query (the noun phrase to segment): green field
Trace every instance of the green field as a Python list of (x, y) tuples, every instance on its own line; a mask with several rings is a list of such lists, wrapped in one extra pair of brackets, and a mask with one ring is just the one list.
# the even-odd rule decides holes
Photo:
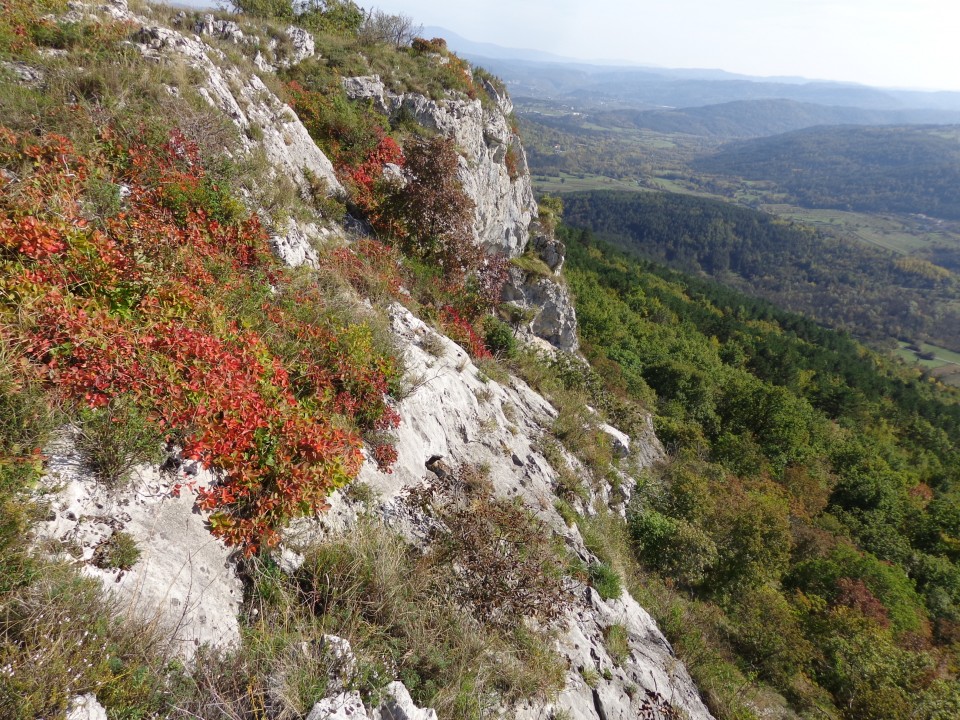
[(783, 204), (770, 204), (761, 206), (764, 211), (854, 238), (871, 245), (903, 254), (909, 254), (935, 245), (960, 247), (960, 233), (953, 224), (887, 215), (871, 214), (823, 209), (809, 209)]
[(620, 180), (598, 175), (561, 173), (557, 175), (532, 175), (534, 189), (539, 193), (547, 193), (556, 194), (568, 192), (599, 190), (627, 190), (638, 191), (644, 189), (636, 181)]
[(917, 343), (920, 353), (910, 348), (907, 343), (901, 342), (899, 348), (894, 354), (905, 361), (917, 363), (930, 371), (930, 374), (946, 384), (960, 387), (960, 353), (926, 343)]

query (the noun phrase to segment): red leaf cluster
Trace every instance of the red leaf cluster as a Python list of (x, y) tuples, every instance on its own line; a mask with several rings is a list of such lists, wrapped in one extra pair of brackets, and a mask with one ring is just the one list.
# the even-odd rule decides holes
[[(198, 492), (199, 507), (210, 511), (213, 532), (248, 553), (277, 540), (277, 531), (291, 516), (323, 510), (327, 493), (350, 482), (363, 464), (361, 432), (394, 429), (400, 420), (386, 398), (397, 372), (393, 359), (375, 346), (370, 329), (362, 325), (343, 327), (322, 313), (324, 299), (315, 283), (293, 284), (271, 256), (266, 235), (256, 216), (236, 217), (236, 204), (206, 175), (197, 148), (176, 132), (161, 148), (126, 144), (104, 131), (97, 152), (81, 158), (67, 139), (58, 136), (20, 137), (0, 127), (0, 167), (17, 167), (23, 178), (0, 185), (0, 325), (10, 327), (13, 341), (65, 399), (100, 407), (119, 395), (131, 396), (151, 412), (154, 422), (181, 442), (185, 454), (215, 471), (220, 481)], [(94, 171), (125, 191), (119, 212), (105, 218), (86, 214), (87, 181)], [(379, 443), (372, 451), (379, 464), (387, 466), (397, 457), (390, 447)], [(233, 303), (247, 297), (265, 297), (261, 306), (239, 314)], [(384, 263), (389, 253), (371, 245), (371, 258)]]

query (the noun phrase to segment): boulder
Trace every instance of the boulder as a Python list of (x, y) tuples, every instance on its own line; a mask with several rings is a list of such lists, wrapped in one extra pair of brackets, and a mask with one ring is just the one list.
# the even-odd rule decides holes
[(284, 58), (281, 64), (284, 67), (298, 64), (303, 61), (312, 57), (316, 54), (314, 38), (312, 34), (302, 28), (292, 25), (287, 27), (286, 32), (288, 38), (292, 46), (292, 50), (288, 57)]
[(245, 41), (246, 38), (239, 25), (235, 22), (227, 20), (217, 19), (213, 14), (204, 14), (198, 18), (193, 27), (194, 32), (198, 35), (206, 35), (219, 38), (231, 42), (238, 44)]
[(561, 271), (565, 258), (566, 249), (565, 244), (550, 235), (543, 233), (537, 233), (533, 239), (533, 247), (539, 257), (555, 274)]
[(369, 720), (358, 691), (340, 693), (334, 697), (326, 698), (315, 704), (305, 720)]
[(579, 349), (576, 315), (568, 288), (553, 278), (528, 273), (517, 267), (512, 267), (502, 291), (502, 300), (526, 310), (533, 310), (534, 316), (527, 329), (534, 336), (542, 339), (555, 348), (567, 352), (575, 352)]
[(81, 696), (77, 696), (71, 699), (65, 720), (107, 720), (107, 714), (105, 710), (98, 701), (95, 695), (90, 693)]
[(599, 427), (610, 439), (614, 455), (619, 458), (624, 458), (630, 455), (630, 451), (631, 441), (629, 436), (616, 428), (603, 422)]
[(398, 681), (394, 681), (385, 687), (384, 694), (387, 698), (379, 707), (373, 711), (371, 720), (437, 720), (437, 712), (432, 709), (423, 709), (416, 706), (404, 684)]

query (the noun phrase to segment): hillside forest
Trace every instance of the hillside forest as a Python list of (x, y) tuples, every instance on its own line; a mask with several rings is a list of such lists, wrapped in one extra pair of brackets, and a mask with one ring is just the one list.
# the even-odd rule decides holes
[(706, 636), (744, 671), (773, 685), (799, 713), (818, 712), (852, 718), (952, 717), (960, 707), (955, 677), (960, 579), (958, 560), (960, 395), (872, 353), (851, 338), (766, 302), (622, 253), (586, 231), (570, 229), (564, 235), (569, 247), (568, 277), (576, 298), (584, 352), (605, 379), (606, 391), (642, 401), (654, 410), (657, 432), (670, 449), (674, 460), (639, 487), (628, 520), (629, 538), (640, 562), (669, 588), (691, 599), (681, 615), (664, 620), (691, 651)]

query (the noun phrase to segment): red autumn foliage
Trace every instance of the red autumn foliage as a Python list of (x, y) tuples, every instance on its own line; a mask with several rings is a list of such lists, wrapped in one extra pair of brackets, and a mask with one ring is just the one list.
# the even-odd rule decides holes
[[(58, 136), (20, 137), (0, 127), (0, 167), (15, 166), (23, 176), (0, 187), (0, 319), (16, 345), (65, 399), (99, 407), (124, 394), (151, 412), (155, 423), (182, 443), (185, 454), (215, 471), (220, 481), (198, 493), (199, 507), (210, 511), (213, 532), (248, 553), (277, 540), (277, 531), (290, 516), (322, 510), (328, 493), (352, 480), (362, 464), (360, 432), (390, 430), (400, 419), (385, 398), (397, 373), (392, 358), (377, 351), (366, 326), (339, 327), (322, 316), (323, 298), (314, 284), (293, 285), (269, 253), (268, 239), (256, 216), (236, 218), (238, 205), (206, 175), (197, 148), (175, 132), (161, 148), (123, 143), (106, 130), (95, 155), (81, 158), (67, 139)], [(94, 169), (130, 190), (119, 214), (94, 219), (84, 215), (85, 182)], [(265, 297), (261, 307), (245, 320), (237, 317), (230, 298)], [(382, 443), (373, 449), (377, 461), (386, 467), (396, 457)]]
[(466, 349), (473, 359), (482, 359), (492, 357), (482, 338), (477, 332), (472, 323), (460, 315), (456, 310), (449, 306), (441, 307), (440, 322), (445, 334)]
[(869, 589), (861, 579), (840, 578), (837, 582), (838, 594), (836, 600), (836, 604), (852, 608), (881, 627), (886, 628), (890, 627), (890, 620), (889, 613), (886, 608)]

